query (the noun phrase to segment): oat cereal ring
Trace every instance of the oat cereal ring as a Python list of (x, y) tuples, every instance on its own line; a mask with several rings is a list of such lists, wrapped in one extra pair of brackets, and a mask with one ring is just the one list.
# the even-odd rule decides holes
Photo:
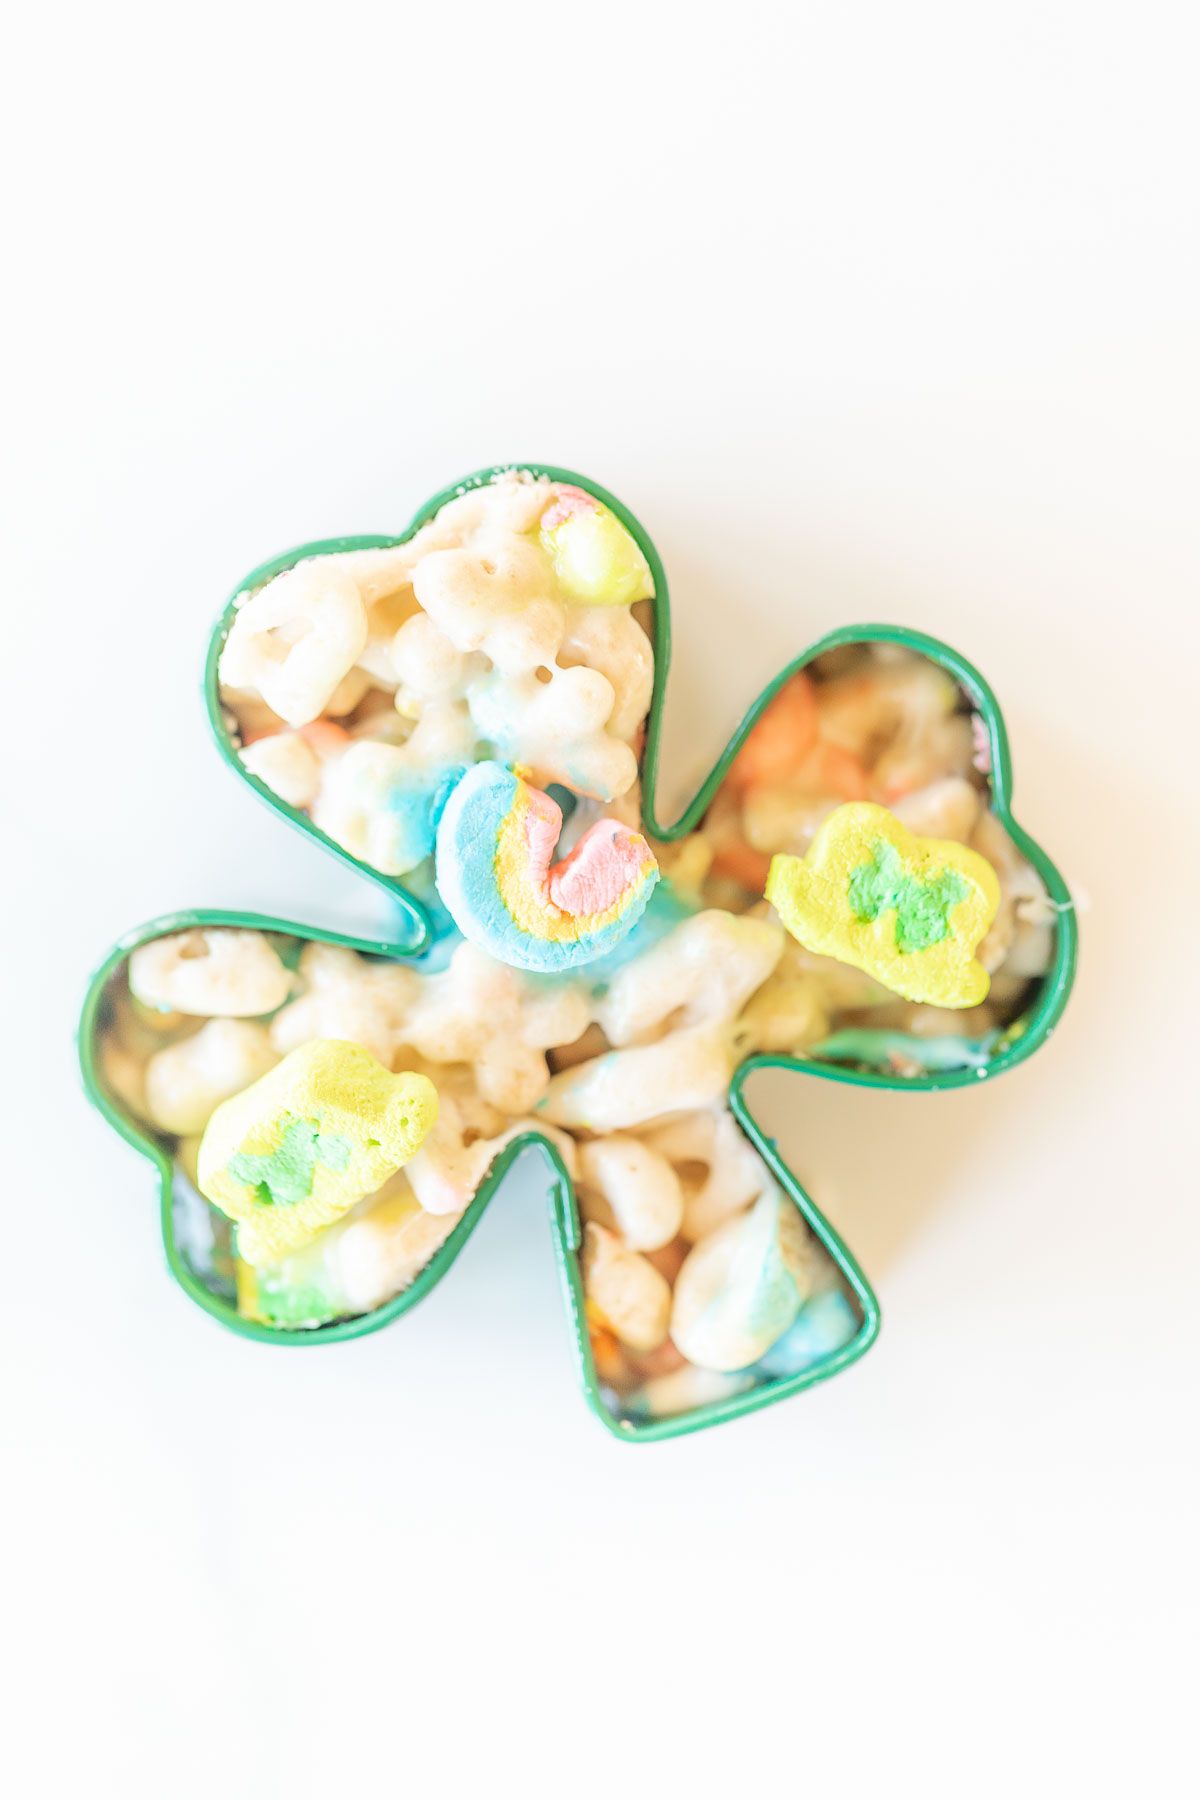
[(134, 950), (129, 960), (129, 985), (134, 997), (149, 1007), (206, 1017), (219, 1016), (234, 1018), (263, 1016), (274, 1011), (286, 1002), (293, 984), (291, 975), (265, 936), (256, 930), (216, 928), (198, 928), (153, 939)]
[(233, 688), (252, 688), (287, 723), (297, 727), (317, 719), (367, 644), (367, 613), (357, 585), (349, 574), (316, 558), (284, 571), (244, 601), (236, 612), (219, 663), (220, 679)]

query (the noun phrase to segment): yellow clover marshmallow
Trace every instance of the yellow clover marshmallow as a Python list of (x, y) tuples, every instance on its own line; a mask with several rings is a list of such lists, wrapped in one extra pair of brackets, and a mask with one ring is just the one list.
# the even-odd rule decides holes
[(437, 1119), (436, 1088), (425, 1076), (413, 1073), (391, 1074), (363, 1045), (331, 1039), (311, 1041), (290, 1052), (275, 1068), (215, 1110), (203, 1134), (198, 1153), (197, 1186), (209, 1200), (238, 1223), (238, 1256), (251, 1265), (271, 1264), (302, 1245), (377, 1189), (414, 1155)]
[(996, 914), (1001, 893), (995, 870), (980, 854), (953, 841), (915, 836), (883, 806), (855, 801), (838, 808), (823, 822), (805, 856), (775, 855), (764, 892), (790, 933), (807, 949), (856, 967), (905, 999), (951, 1008), (973, 1008), (987, 995), (990, 977), (973, 954)]

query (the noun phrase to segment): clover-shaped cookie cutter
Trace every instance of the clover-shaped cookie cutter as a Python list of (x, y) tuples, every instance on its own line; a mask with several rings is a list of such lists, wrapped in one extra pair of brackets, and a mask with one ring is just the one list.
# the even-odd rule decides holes
[[(1070, 891), (1051, 859), (1011, 816), (1012, 767), (1007, 735), (998, 701), (980, 673), (951, 647), (919, 631), (887, 624), (852, 625), (830, 632), (795, 657), (757, 697), (689, 804), (671, 824), (658, 819), (657, 783), (664, 702), (671, 650), (668, 584), (663, 564), (647, 532), (619, 499), (583, 475), (549, 465), (521, 462), (482, 469), (434, 495), (399, 536), (368, 534), (308, 542), (260, 565), (238, 584), (212, 633), (203, 684), (209, 721), (224, 760), (278, 813), (378, 886), (394, 900), (400, 935), (379, 942), (258, 914), (210, 909), (177, 912), (151, 921), (120, 938), (89, 982), (79, 1026), (80, 1065), (89, 1097), (111, 1126), (159, 1171), (161, 1232), (169, 1268), (182, 1289), (207, 1312), (243, 1337), (262, 1342), (312, 1346), (362, 1336), (393, 1323), (430, 1293), (454, 1263), (517, 1159), (529, 1150), (541, 1157), (548, 1177), (550, 1220), (577, 1370), (588, 1405), (608, 1430), (623, 1441), (655, 1441), (690, 1433), (776, 1403), (837, 1373), (859, 1359), (879, 1335), (880, 1305), (861, 1267), (756, 1121), (745, 1097), (746, 1082), (758, 1069), (779, 1068), (861, 1086), (925, 1092), (971, 1085), (996, 1076), (1029, 1057), (1049, 1036), (1064, 1009), (1073, 980), (1078, 933)], [(587, 1326), (580, 1261), (581, 1227), (573, 1184), (555, 1144), (533, 1129), (508, 1142), (490, 1168), (462, 1219), (409, 1287), (370, 1312), (303, 1331), (286, 1331), (239, 1315), (234, 1304), (208, 1286), (190, 1263), (176, 1230), (173, 1157), (112, 1094), (102, 1077), (98, 1049), (109, 984), (138, 944), (192, 927), (244, 927), (340, 946), (377, 958), (411, 958), (429, 947), (433, 933), (429, 913), (417, 894), (348, 852), (243, 766), (229, 735), (218, 691), (218, 662), (239, 597), (305, 558), (337, 552), (391, 547), (406, 541), (449, 500), (512, 470), (583, 489), (611, 510), (638, 542), (654, 578), (651, 631), (655, 662), (653, 691), (641, 764), (643, 825), (651, 837), (670, 843), (697, 829), (750, 731), (783, 684), (822, 654), (840, 646), (882, 642), (922, 654), (947, 672), (966, 695), (986, 734), (992, 812), (1041, 878), (1057, 915), (1054, 958), (1025, 1013), (1007, 1028), (990, 1058), (976, 1066), (931, 1069), (919, 1077), (858, 1068), (813, 1055), (753, 1054), (742, 1061), (731, 1080), (728, 1102), (739, 1126), (831, 1258), (857, 1303), (862, 1319), (854, 1338), (806, 1369), (674, 1416), (644, 1420), (621, 1417), (607, 1403), (596, 1369)]]

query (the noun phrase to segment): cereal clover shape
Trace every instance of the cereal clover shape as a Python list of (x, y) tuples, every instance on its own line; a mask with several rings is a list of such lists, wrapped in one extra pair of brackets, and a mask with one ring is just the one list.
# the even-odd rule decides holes
[[(548, 1179), (551, 1228), (576, 1365), (587, 1403), (605, 1426), (623, 1441), (653, 1441), (689, 1432), (771, 1404), (847, 1368), (869, 1348), (878, 1333), (881, 1310), (865, 1274), (754, 1117), (745, 1094), (750, 1075), (768, 1066), (868, 1087), (926, 1091), (974, 1085), (1022, 1062), (1045, 1041), (1065, 1007), (1073, 976), (1078, 934), (1069, 890), (1052, 862), (1011, 816), (1012, 771), (1006, 732), (997, 700), (979, 672), (947, 645), (918, 632), (890, 625), (852, 625), (833, 632), (799, 653), (760, 694), (690, 801), (672, 822), (658, 817), (659, 756), (671, 641), (667, 576), (649, 535), (618, 499), (581, 475), (545, 465), (525, 464), (481, 470), (429, 499), (400, 536), (368, 535), (307, 543), (257, 567), (236, 589), (213, 633), (204, 679), (208, 717), (223, 757), (274, 811), (386, 892), (395, 905), (395, 934), (375, 942), (316, 927), (232, 910), (188, 911), (156, 919), (124, 935), (105, 958), (89, 985), (78, 1032), (81, 1064), (88, 1095), (112, 1126), (159, 1171), (161, 1230), (169, 1267), (180, 1286), (207, 1312), (251, 1340), (300, 1344), (329, 1343), (375, 1331), (403, 1316), (435, 1287), (453, 1264), (515, 1161), (527, 1152), (541, 1158)], [(132, 952), (182, 931), (250, 927), (294, 946), (326, 945), (376, 959), (380, 970), (405, 969), (427, 949), (435, 933), (436, 897), (370, 865), (283, 798), (240, 759), (218, 689), (218, 664), (240, 599), (306, 558), (344, 552), (383, 550), (405, 543), (449, 501), (515, 472), (589, 494), (620, 521), (645, 556), (655, 588), (647, 628), (654, 653), (653, 690), (639, 761), (642, 829), (667, 857), (695, 833), (736, 780), (735, 759), (769, 707), (786, 708), (796, 675), (852, 646), (915, 652), (949, 677), (970, 713), (991, 814), (1019, 856), (1036, 872), (1054, 915), (1052, 954), (1023, 1012), (973, 1053), (930, 1059), (917, 1070), (905, 1063), (902, 1045), (888, 1055), (889, 1034), (875, 1033), (879, 1055), (862, 1050), (867, 1034), (843, 1030), (797, 1055), (752, 1049), (735, 1067), (726, 1098), (735, 1124), (832, 1262), (858, 1313), (855, 1333), (796, 1371), (766, 1376), (666, 1416), (632, 1417), (616, 1403), (596, 1364), (585, 1293), (580, 1209), (559, 1131), (531, 1126), (507, 1135), (459, 1220), (407, 1287), (373, 1309), (299, 1332), (241, 1315), (231, 1293), (199, 1266), (178, 1201), (179, 1174), (169, 1138), (148, 1125), (118, 1092), (103, 1064), (102, 1036)], [(501, 1010), (489, 1053), (496, 1082), (513, 1078), (513, 1062), (531, 1051), (516, 1043)]]

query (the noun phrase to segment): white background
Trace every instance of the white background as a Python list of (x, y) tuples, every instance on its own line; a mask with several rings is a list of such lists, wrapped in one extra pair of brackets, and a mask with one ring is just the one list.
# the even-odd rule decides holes
[[(8, 40), (5, 104), (3, 711), (8, 746), (3, 1049), (6, 1527), (7, 1770), (16, 1794), (283, 1796), (359, 1792), (918, 1794), (1183, 1792), (1196, 1563), (1195, 860), (1198, 320), (1196, 58), (1185, 5), (961, 5), (526, 7), (43, 7)], [(380, 903), (238, 787), (207, 740), (197, 688), (209, 622), (248, 567), (304, 538), (400, 527), (425, 496), (477, 465), (521, 456), (564, 462), (615, 489), (654, 534), (671, 576), (677, 644), (668, 764), (683, 780), (705, 767), (762, 681), (819, 632), (849, 620), (900, 620), (945, 636), (982, 667), (1002, 697), (1016, 749), (1018, 814), (1089, 899), (1078, 988), (1061, 1030), (1033, 1063), (981, 1091), (933, 1097), (860, 1093), (793, 1078), (763, 1099), (768, 1120), (868, 1268), (886, 1312), (877, 1349), (834, 1383), (739, 1424), (657, 1448), (612, 1443), (574, 1392), (540, 1192), (510, 1188), (438, 1294), (392, 1331), (326, 1352), (276, 1353), (227, 1336), (178, 1293), (162, 1267), (151, 1172), (79, 1098), (70, 1038), (87, 971), (121, 929), (178, 904), (236, 905), (369, 928)]]

